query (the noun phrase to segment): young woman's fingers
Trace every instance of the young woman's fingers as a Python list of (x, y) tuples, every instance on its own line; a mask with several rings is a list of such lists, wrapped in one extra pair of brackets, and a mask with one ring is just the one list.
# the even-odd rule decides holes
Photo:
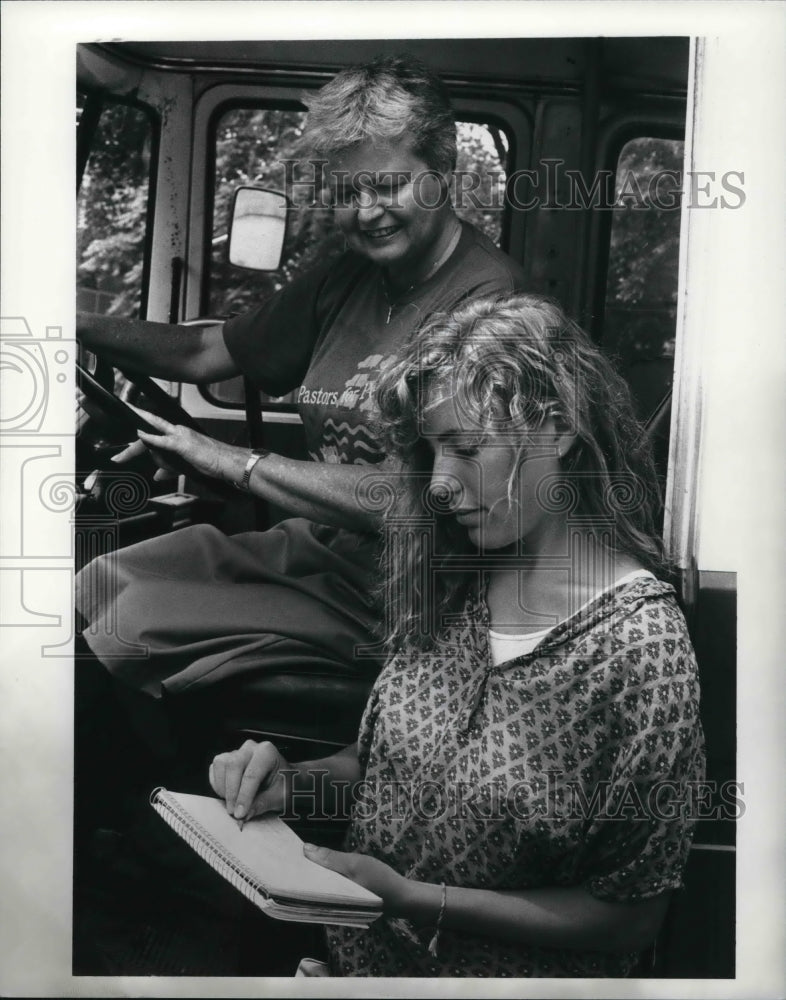
[(352, 878), (354, 855), (307, 843), (303, 844), (303, 852), (309, 859), (320, 865)]
[(242, 747), (235, 751), (221, 753), (214, 758), (209, 770), (209, 777), (210, 783), (217, 795), (225, 800), (227, 810), (231, 813), (234, 808), (235, 800), (244, 769), (253, 752), (252, 748), (257, 745), (251, 741), (247, 741)]
[(225, 794), (227, 810), (230, 814), (239, 818), (237, 810), (242, 788), (248, 784), (247, 772), (253, 758), (253, 751), (248, 749), (245, 746), (234, 752), (233, 758), (225, 773)]
[(277, 749), (272, 743), (266, 742), (257, 745), (243, 773), (241, 782), (238, 790), (233, 813), (235, 817), (239, 819), (249, 816), (252, 810), (252, 806), (263, 807), (264, 797), (259, 794), (265, 792), (278, 775), (281, 759)]
[(225, 799), (225, 764), (219, 754), (210, 765), (209, 770), (208, 777), (210, 785), (218, 798)]

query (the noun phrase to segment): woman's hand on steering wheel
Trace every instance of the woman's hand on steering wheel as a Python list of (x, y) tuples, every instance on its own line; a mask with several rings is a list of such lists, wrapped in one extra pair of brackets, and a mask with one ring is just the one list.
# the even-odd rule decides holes
[[(231, 481), (235, 464), (232, 453), (235, 449), (183, 425), (174, 424), (155, 414), (133, 405), (133, 410), (157, 430), (155, 434), (138, 428), (137, 432), (140, 443), (149, 449), (162, 470), (176, 471), (165, 462), (167, 454), (177, 455), (199, 472), (214, 479)], [(122, 462), (139, 454), (136, 441), (112, 460)]]
[[(227, 497), (234, 493), (232, 486), (239, 476), (226, 475), (229, 483), (223, 481), (216, 473), (217, 466), (224, 468), (221, 458), (226, 459), (227, 469), (239, 464), (241, 476), (247, 452), (226, 445), (222, 445), (202, 433), (198, 425), (179, 403), (148, 377), (137, 373), (124, 373), (127, 381), (134, 390), (141, 392), (147, 401), (165, 414), (165, 419), (140, 408), (135, 408), (112, 392), (113, 370), (93, 352), (96, 363), (95, 375), (78, 362), (76, 368), (78, 385), (83, 397), (82, 407), (92, 418), (94, 414), (110, 421), (114, 440), (129, 441), (141, 428), (149, 434), (151, 441), (136, 440), (111, 458), (113, 464), (125, 464), (147, 451), (159, 467), (153, 479), (169, 478), (172, 473), (184, 474), (201, 483), (217, 495)], [(179, 433), (172, 437), (171, 433), (176, 427)], [(159, 438), (171, 438), (169, 443)], [(200, 458), (193, 463), (192, 456)]]
[(112, 463), (121, 465), (132, 461), (141, 455), (146, 454), (150, 456), (158, 468), (152, 477), (155, 482), (159, 482), (174, 478), (179, 474), (178, 470), (169, 465), (160, 453), (144, 444), (140, 439), (130, 443), (121, 451), (110, 457)]

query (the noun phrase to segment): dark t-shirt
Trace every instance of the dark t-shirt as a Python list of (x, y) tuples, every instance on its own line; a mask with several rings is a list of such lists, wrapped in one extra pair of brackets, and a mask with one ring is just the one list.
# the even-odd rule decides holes
[(373, 426), (374, 389), (379, 373), (391, 364), (402, 344), (435, 313), (450, 311), (467, 298), (515, 292), (522, 289), (523, 273), (516, 263), (470, 225), (463, 223), (461, 238), (452, 256), (429, 280), (390, 303), (386, 294), (382, 270), (363, 258), (348, 252), (331, 264), (317, 268), (300, 277), (252, 313), (230, 319), (223, 328), (226, 346), (243, 373), (268, 394), (278, 396), (295, 389), (309, 452), (315, 460), (333, 463), (367, 464), (381, 461), (383, 454)]

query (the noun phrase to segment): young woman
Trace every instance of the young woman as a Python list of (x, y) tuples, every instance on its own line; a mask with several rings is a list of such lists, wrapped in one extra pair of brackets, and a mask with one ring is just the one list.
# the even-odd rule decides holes
[(636, 422), (626, 386), (584, 334), (549, 301), (523, 296), (476, 300), (429, 324), (380, 381), (378, 400), (391, 445), (407, 471), (392, 482), (385, 581), (391, 655), (372, 691), (355, 745), (326, 760), (287, 765), (270, 744), (249, 744), (213, 760), (209, 781), (236, 818), (309, 804), (306, 789), (319, 788), (333, 804), (343, 786), (355, 790), (346, 853), (308, 847), (309, 857), (364, 884), (384, 899), (384, 915), (367, 930), (327, 928), (333, 975), (408, 976), (626, 976), (658, 930), (671, 891), (680, 885), (692, 832), (690, 785), (704, 776), (696, 662), (673, 588), (658, 578), (666, 568), (654, 524), (658, 491), (646, 440)]

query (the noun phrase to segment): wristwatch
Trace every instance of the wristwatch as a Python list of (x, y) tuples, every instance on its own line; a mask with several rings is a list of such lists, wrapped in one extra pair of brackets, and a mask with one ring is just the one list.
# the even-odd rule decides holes
[(255, 449), (252, 450), (244, 469), (242, 477), (235, 485), (237, 489), (243, 492), (248, 492), (251, 474), (254, 468), (259, 461), (269, 455), (270, 451), (266, 449)]

